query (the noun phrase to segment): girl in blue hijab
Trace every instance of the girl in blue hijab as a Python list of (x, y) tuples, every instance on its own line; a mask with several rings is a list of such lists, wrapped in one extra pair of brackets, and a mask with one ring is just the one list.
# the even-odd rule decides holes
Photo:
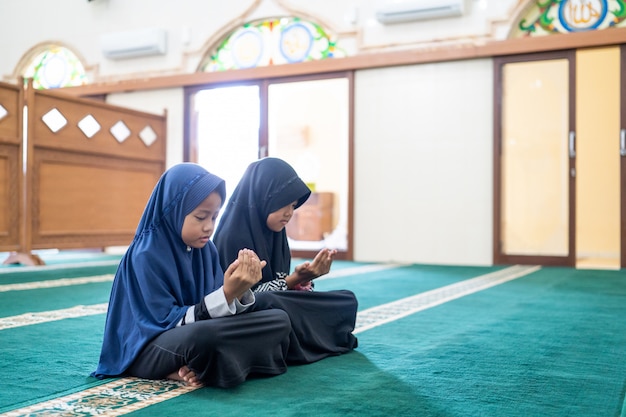
[(288, 313), (292, 324), (291, 342), (287, 363), (308, 363), (330, 356), (348, 352), (357, 346), (357, 339), (352, 333), (355, 325), (358, 303), (354, 294), (348, 290), (319, 292), (313, 290), (311, 281), (329, 272), (336, 250), (322, 249), (311, 262), (305, 262), (291, 271), (291, 255), (285, 227), (295, 211), (309, 198), (311, 191), (288, 163), (279, 158), (267, 157), (250, 164), (229, 200), (215, 234), (214, 240), (223, 266), (233, 262), (242, 248), (252, 249), (267, 264), (262, 270), (263, 279), (252, 288), (258, 301), (268, 303), (273, 308), (282, 309)]
[(150, 379), (172, 379), (185, 381), (190, 384), (229, 387), (242, 383), (251, 374), (277, 375), (286, 371), (286, 359), (290, 343), (291, 324), (288, 315), (279, 309), (271, 309), (267, 302), (257, 303), (251, 287), (260, 281), (264, 264), (252, 250), (243, 247), (232, 262), (222, 270), (215, 246), (210, 239), (225, 196), (225, 182), (196, 164), (182, 163), (167, 170), (156, 185), (141, 218), (134, 238), (119, 265), (112, 288), (99, 363), (93, 375), (98, 378), (132, 376)]

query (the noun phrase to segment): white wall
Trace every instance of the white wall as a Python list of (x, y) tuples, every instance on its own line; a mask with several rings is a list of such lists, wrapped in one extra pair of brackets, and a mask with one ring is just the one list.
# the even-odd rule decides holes
[(388, 261), (445, 264), (487, 265), (492, 263), (492, 168), (493, 162), (492, 107), (492, 60), (476, 60), (449, 63), (418, 65), (357, 72), (355, 84), (355, 230), (354, 249), (355, 259), (361, 261)]
[[(355, 128), (355, 205), (354, 255), (357, 261), (391, 261), (440, 264), (483, 265), (492, 263), (492, 69), (490, 59), (358, 71), (356, 75)], [(236, 23), (279, 14), (298, 14), (318, 20), (338, 34), (340, 44), (352, 54), (422, 46), (434, 43), (450, 44), (502, 38), (515, 11), (531, 0), (466, 0), (466, 16), (458, 18), (384, 26), (376, 22), (374, 15), (378, 7), (393, 0), (181, 0), (54, 0), (0, 0), (0, 79), (12, 82), (19, 62), (36, 44), (56, 41), (70, 47), (83, 58), (94, 80), (112, 82), (118, 79), (193, 72), (205, 52)], [(167, 166), (183, 161), (183, 89), (168, 89), (155, 91), (111, 94), (107, 99), (109, 103), (159, 114), (168, 111)], [(168, 55), (118, 61), (105, 60), (97, 42), (101, 33), (160, 26), (169, 32)]]
[[(415, 48), (434, 44), (482, 43), (486, 40), (501, 39), (506, 36), (513, 14), (520, 9), (519, 4), (529, 4), (532, 0), (465, 0), (465, 14), (461, 17), (447, 18), (382, 26), (375, 18), (376, 11), (383, 6), (399, 0), (181, 0), (0, 0), (0, 80), (15, 82), (18, 65), (27, 52), (41, 43), (57, 42), (69, 47), (83, 59), (92, 81), (112, 81), (129, 78), (195, 72), (205, 53), (213, 47), (218, 40), (236, 26), (255, 19), (292, 14), (312, 19), (328, 27), (338, 38), (338, 44), (351, 55), (400, 48)], [(168, 50), (166, 55), (122, 60), (110, 60), (103, 57), (98, 39), (102, 33), (122, 32), (151, 27), (164, 28), (168, 34)]]

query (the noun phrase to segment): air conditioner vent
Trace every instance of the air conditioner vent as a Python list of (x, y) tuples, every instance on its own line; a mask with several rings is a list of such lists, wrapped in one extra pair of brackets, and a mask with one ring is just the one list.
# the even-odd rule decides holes
[(164, 55), (167, 50), (167, 32), (163, 29), (142, 29), (133, 31), (110, 33), (101, 35), (100, 40), (100, 44), (103, 55), (107, 58), (115, 60), (156, 55)]
[(378, 21), (384, 24), (390, 24), (449, 17), (455, 17), (462, 16), (464, 12), (464, 4), (465, 0), (413, 0), (400, 3), (396, 3), (383, 7), (377, 11), (376, 16)]

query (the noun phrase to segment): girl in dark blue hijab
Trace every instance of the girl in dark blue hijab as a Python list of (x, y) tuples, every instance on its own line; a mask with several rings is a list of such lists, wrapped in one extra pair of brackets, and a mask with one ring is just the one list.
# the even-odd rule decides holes
[(285, 229), (295, 210), (309, 198), (311, 191), (288, 163), (278, 158), (267, 157), (250, 164), (232, 195), (217, 228), (214, 239), (222, 264), (227, 265), (237, 258), (239, 251), (244, 248), (252, 249), (267, 264), (263, 269), (263, 279), (252, 288), (258, 300), (274, 308), (282, 309), (288, 313), (292, 324), (291, 344), (287, 361), (291, 363), (309, 363), (329, 356), (348, 352), (357, 346), (357, 338), (351, 333), (354, 329), (358, 304), (354, 294), (347, 290), (320, 292), (313, 291), (310, 281), (329, 272), (336, 250), (322, 249), (311, 262), (305, 262), (291, 271), (291, 255)]
[(101, 378), (127, 375), (151, 379), (173, 379), (186, 381), (191, 384), (230, 387), (241, 383), (251, 374), (277, 375), (285, 372), (291, 328), (288, 314), (278, 309), (268, 309), (268, 303), (257, 303), (250, 288), (261, 279), (261, 270), (265, 265), (252, 250), (244, 248), (224, 270), (220, 265), (216, 249), (210, 238), (225, 195), (224, 181), (196, 164), (184, 163), (173, 167), (164, 173), (154, 189), (141, 218), (134, 238), (119, 265), (112, 288), (99, 364), (93, 376)]

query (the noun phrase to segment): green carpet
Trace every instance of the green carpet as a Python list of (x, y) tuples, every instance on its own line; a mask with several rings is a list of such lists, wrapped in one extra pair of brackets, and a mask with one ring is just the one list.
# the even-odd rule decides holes
[(416, 408), (422, 415), (479, 416), (618, 416), (622, 411), (626, 373), (626, 273), (599, 271), (576, 271), (569, 269), (551, 268), (542, 270), (531, 275), (454, 301), (369, 331), (360, 335), (361, 350), (378, 368), (385, 369), (416, 390)]
[[(121, 396), (119, 401), (136, 401), (140, 405), (116, 415), (175, 416), (191, 415), (218, 416), (626, 416), (623, 408), (626, 389), (626, 271), (586, 271), (563, 268), (543, 268), (536, 272), (450, 301), (358, 333), (359, 347), (355, 352), (304, 366), (291, 367), (287, 373), (276, 377), (251, 380), (232, 390), (202, 388), (143, 408), (141, 403), (146, 387)], [(48, 288), (0, 291), (0, 414), (27, 415), (10, 411), (97, 386), (105, 387), (112, 380), (98, 381), (89, 377), (98, 359), (105, 314), (94, 314), (2, 329), (2, 321), (16, 316), (107, 303), (111, 280)], [(332, 269), (338, 275), (317, 282), (316, 290), (347, 288), (358, 294), (360, 315), (374, 307), (409, 297), (470, 282), (471, 278), (500, 270), (504, 267), (451, 267), (420, 265), (398, 266), (367, 273), (373, 265), (342, 262)], [(114, 274), (115, 266), (83, 267), (0, 274), (0, 286), (26, 282), (32, 283)], [(96, 398), (70, 410), (67, 415), (92, 415), (100, 404)]]

